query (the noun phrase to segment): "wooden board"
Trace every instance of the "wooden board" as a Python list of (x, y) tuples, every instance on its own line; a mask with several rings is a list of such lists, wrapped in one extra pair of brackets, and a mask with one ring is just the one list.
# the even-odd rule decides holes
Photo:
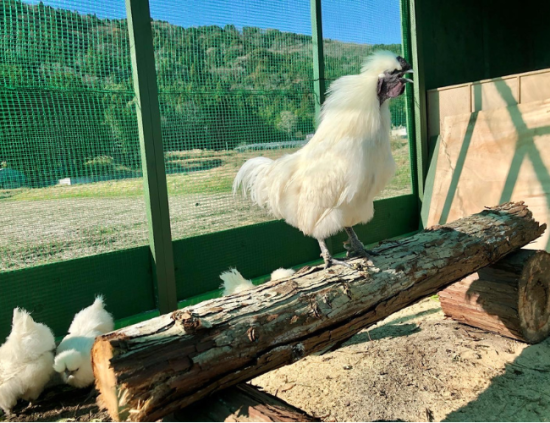
[(469, 83), (439, 88), (427, 91), (429, 138), (433, 139), (442, 133), (445, 117), (480, 111), (484, 111), (544, 100), (550, 98), (550, 69), (536, 71), (512, 75)]
[[(443, 126), (437, 158), (432, 164), (435, 168), (433, 186), (427, 190), (429, 209), (426, 225), (442, 224), (481, 211), (486, 206), (507, 201), (526, 201), (536, 219), (542, 222), (549, 222), (550, 213), (550, 101), (542, 101), (468, 114), (446, 117)], [(528, 248), (548, 249), (548, 234), (546, 234)]]

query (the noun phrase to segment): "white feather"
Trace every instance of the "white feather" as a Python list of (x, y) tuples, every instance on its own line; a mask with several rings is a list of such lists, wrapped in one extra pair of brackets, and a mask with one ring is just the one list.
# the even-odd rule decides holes
[(230, 269), (227, 271), (223, 272), (220, 276), (223, 282), (224, 296), (230, 295), (242, 292), (250, 289), (256, 287), (250, 280), (246, 280), (236, 269)]
[(19, 398), (31, 401), (37, 399), (50, 379), (53, 373), (55, 342), (53, 333), (46, 325), (35, 322), (27, 311), (17, 308), (13, 311), (12, 330), (6, 341), (0, 348), (0, 406), (7, 415)]
[(91, 364), (91, 350), (96, 337), (111, 331), (115, 328), (113, 318), (104, 308), (103, 298), (98, 295), (92, 305), (82, 310), (75, 315), (69, 329), (68, 333), (57, 348), (57, 354), (55, 358), (54, 368), (56, 372), (60, 373), (64, 381), (69, 385), (81, 388), (91, 385), (94, 381), (94, 377)]
[(295, 272), (296, 271), (292, 269), (288, 269), (280, 268), (278, 269), (277, 269), (271, 273), (271, 280), (276, 280), (286, 278), (292, 276)]
[(234, 181), (233, 189), (234, 193), (240, 188), (254, 203), (269, 210), (275, 218), (281, 218), (307, 235), (319, 239), (325, 239), (346, 227), (368, 222), (374, 215), (373, 201), (393, 176), (395, 172), (395, 165), (390, 146), (390, 113), (387, 101), (380, 105), (377, 93), (378, 76), (391, 69), (402, 69), (394, 53), (388, 52), (377, 52), (367, 59), (360, 74), (342, 77), (331, 84), (328, 97), (322, 109), (320, 125), (311, 140), (299, 150), (275, 160), (262, 157), (250, 159), (240, 169)]

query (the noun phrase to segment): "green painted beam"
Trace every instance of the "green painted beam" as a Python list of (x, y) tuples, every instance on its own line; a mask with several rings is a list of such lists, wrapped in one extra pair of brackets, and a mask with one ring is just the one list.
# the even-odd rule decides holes
[(177, 309), (176, 289), (168, 197), (164, 160), (161, 127), (161, 119), (159, 105), (150, 12), (148, 0), (126, 0), (126, 4), (133, 74), (134, 87), (136, 95), (137, 112), (145, 190), (145, 197), (149, 227), (149, 238), (151, 251), (154, 263), (158, 308), (162, 314)]
[(416, 178), (417, 189), (415, 191), (421, 208), (425, 187), (425, 180), (427, 175), (429, 162), (428, 151), (427, 105), (426, 103), (425, 72), (423, 50), (423, 40), (421, 16), (425, 16), (421, 13), (420, 7), (423, 4), (421, 0), (408, 0), (409, 6), (410, 37), (414, 76), (414, 137), (415, 145), (413, 158), (416, 163)]
[(319, 122), (321, 106), (324, 102), (326, 89), (324, 71), (324, 50), (322, 24), (322, 19), (321, 0), (310, 0), (311, 17), (312, 37), (313, 59), (313, 74), (314, 82), (315, 104), (315, 111), (316, 121)]

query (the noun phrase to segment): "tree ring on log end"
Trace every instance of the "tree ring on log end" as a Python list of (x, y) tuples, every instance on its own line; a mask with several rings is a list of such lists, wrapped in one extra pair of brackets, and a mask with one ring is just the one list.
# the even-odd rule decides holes
[(550, 254), (543, 251), (538, 251), (526, 263), (519, 282), (519, 292), (518, 307), (521, 331), (526, 341), (530, 343), (538, 343), (545, 339), (550, 333)]

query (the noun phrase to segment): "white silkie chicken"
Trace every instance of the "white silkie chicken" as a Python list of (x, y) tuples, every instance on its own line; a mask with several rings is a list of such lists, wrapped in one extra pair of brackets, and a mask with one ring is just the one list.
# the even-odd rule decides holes
[(413, 82), (404, 76), (412, 71), (411, 66), (402, 58), (389, 51), (378, 51), (366, 59), (360, 74), (341, 77), (332, 83), (322, 109), (318, 129), (310, 141), (299, 150), (275, 160), (264, 157), (249, 159), (240, 169), (234, 181), (233, 188), (234, 194), (241, 186), (244, 196), (249, 195), (252, 201), (263, 208), (267, 208), (274, 217), (281, 218), (307, 235), (318, 240), (326, 267), (336, 264), (350, 265), (333, 259), (326, 246), (325, 239), (344, 229), (349, 237), (346, 247), (350, 256), (357, 255), (369, 258), (367, 252), (353, 230), (354, 225), (370, 221), (374, 215), (373, 201), (393, 176), (396, 166), (391, 152), (390, 141), (391, 119), (388, 100), (404, 93), (406, 82)]
[(52, 367), (54, 362), (55, 340), (52, 332), (46, 325), (35, 322), (27, 311), (17, 308), (13, 311), (12, 330), (6, 341), (0, 348), (0, 408), (8, 415), (19, 398), (32, 402), (37, 399), (54, 372)]
[[(251, 281), (244, 278), (237, 269), (230, 269), (230, 270), (223, 272), (220, 276), (223, 282), (222, 286), (224, 290), (223, 295), (226, 296), (246, 291), (255, 287), (255, 286)], [(272, 272), (271, 276), (271, 280), (276, 280), (291, 276), (296, 272), (292, 269), (288, 269), (280, 268)]]
[(114, 327), (113, 317), (104, 308), (103, 298), (99, 295), (92, 305), (82, 310), (75, 315), (69, 329), (68, 333), (58, 346), (54, 367), (55, 371), (59, 373), (64, 381), (68, 384), (78, 388), (82, 388), (90, 385), (94, 382), (94, 378), (91, 361), (91, 350), (96, 337), (112, 331)]

